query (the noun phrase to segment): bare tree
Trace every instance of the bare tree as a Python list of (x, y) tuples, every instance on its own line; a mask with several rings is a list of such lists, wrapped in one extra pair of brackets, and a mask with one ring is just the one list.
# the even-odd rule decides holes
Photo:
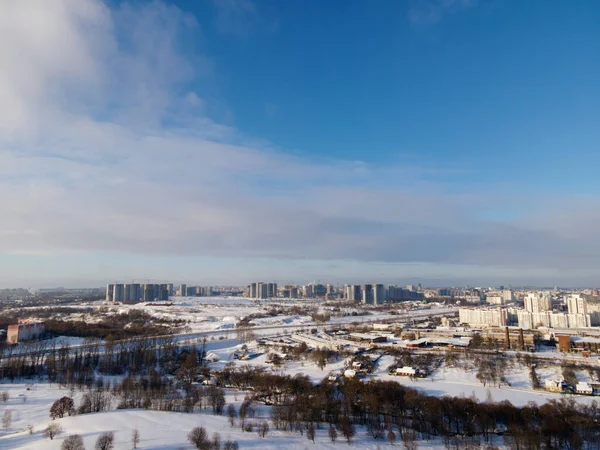
[(220, 434), (215, 432), (214, 434), (213, 432), (212, 446), (212, 450), (221, 450), (221, 438)]
[(61, 450), (85, 450), (83, 438), (79, 435), (69, 435), (63, 442), (61, 446)]
[(52, 440), (53, 440), (56, 435), (62, 432), (62, 427), (57, 423), (51, 423), (46, 427), (44, 431), (44, 435)]
[(328, 432), (331, 442), (335, 442), (337, 438), (337, 432), (333, 425), (330, 425)]
[(229, 418), (230, 423), (232, 427), (235, 425), (235, 419), (237, 415), (237, 412), (235, 406), (232, 404), (230, 404), (227, 409), (227, 414)]
[(393, 445), (396, 439), (396, 436), (392, 429), (391, 428), (388, 430), (387, 437), (387, 438), (390, 443), (390, 445)]
[(203, 449), (207, 448), (210, 444), (206, 430), (204, 427), (195, 427), (187, 436), (188, 440), (192, 444), (198, 449)]
[(4, 413), (2, 419), (3, 427), (7, 432), (10, 427), (12, 423), (12, 410), (8, 409), (6, 409)]
[(403, 443), (406, 450), (415, 450), (419, 447), (418, 446), (416, 439), (416, 431), (411, 428), (404, 428), (402, 434)]
[(63, 418), (66, 414), (71, 415), (74, 411), (74, 403), (72, 398), (66, 396), (59, 399), (54, 402), (50, 409), (50, 416), (52, 420), (59, 418)]
[(112, 450), (114, 447), (114, 433), (112, 432), (107, 432), (102, 434), (98, 437), (98, 438), (95, 444), (95, 450)]
[(8, 392), (9, 391), (3, 391), (0, 395), (0, 400), (5, 403), (7, 402), (10, 396)]
[(236, 441), (231, 441), (229, 440), (224, 443), (223, 450), (238, 450), (239, 448), (238, 442)]
[(132, 445), (135, 450), (140, 441), (140, 434), (138, 429), (134, 429), (132, 432)]
[(313, 424), (311, 421), (308, 426), (306, 435), (308, 440), (312, 441), (314, 444), (315, 440), (315, 429)]
[(352, 439), (355, 434), (355, 430), (354, 426), (350, 420), (347, 416), (343, 416), (340, 420), (340, 428), (342, 432), (348, 443), (350, 443)]
[(258, 434), (261, 438), (265, 438), (269, 430), (269, 425), (267, 421), (263, 421), (258, 427)]

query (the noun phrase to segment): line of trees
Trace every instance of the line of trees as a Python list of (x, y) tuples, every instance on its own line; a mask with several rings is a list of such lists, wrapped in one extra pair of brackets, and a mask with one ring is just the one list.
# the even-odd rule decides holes
[(427, 440), (441, 436), (449, 448), (459, 439), (462, 443), (467, 439), (479, 442), (489, 443), (496, 430), (506, 430), (505, 443), (515, 449), (600, 449), (600, 410), (594, 401), (589, 405), (580, 405), (571, 399), (552, 400), (540, 406), (533, 402), (520, 409), (507, 401), (496, 403), (480, 403), (471, 398), (445, 396), (440, 398), (425, 395), (392, 381), (371, 381), (364, 383), (358, 380), (345, 378), (339, 382), (329, 382), (327, 378), (315, 386), (307, 376), (278, 375), (247, 367), (239, 370), (227, 369), (217, 375), (218, 382), (233, 387), (252, 391), (252, 400), (272, 404), (272, 422), (277, 429), (297, 431), (307, 430), (312, 424), (318, 428), (328, 425), (342, 434), (349, 442), (352, 438), (354, 425), (365, 426), (374, 438), (384, 438), (386, 430), (397, 430), (403, 442), (415, 432), (417, 437)]

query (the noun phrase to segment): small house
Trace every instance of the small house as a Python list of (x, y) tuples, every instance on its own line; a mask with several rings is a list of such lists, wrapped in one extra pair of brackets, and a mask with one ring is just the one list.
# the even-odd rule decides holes
[(593, 390), (591, 386), (586, 382), (578, 382), (575, 387), (575, 392), (578, 394), (587, 395), (591, 395), (593, 394)]
[(560, 380), (547, 379), (544, 384), (545, 390), (552, 392), (562, 392), (564, 389), (564, 381)]
[(396, 375), (399, 376), (408, 376), (412, 377), (416, 376), (417, 372), (415, 369), (409, 366), (404, 366), (404, 367), (396, 369)]
[(351, 369), (347, 369), (349, 370), (345, 370), (344, 375), (347, 378), (355, 378), (356, 376), (356, 371)]

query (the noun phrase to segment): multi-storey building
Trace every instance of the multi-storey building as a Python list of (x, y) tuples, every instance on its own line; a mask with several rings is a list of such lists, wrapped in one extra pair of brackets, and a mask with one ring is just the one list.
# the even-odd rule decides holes
[(259, 282), (257, 285), (257, 297), (255, 298), (263, 299), (267, 299), (268, 297), (268, 285), (267, 283)]
[(534, 313), (544, 312), (552, 310), (552, 302), (551, 297), (547, 294), (532, 293), (528, 293), (524, 299), (524, 304), (525, 310)]
[(7, 329), (7, 342), (10, 344), (37, 339), (43, 335), (45, 331), (45, 325), (43, 322), (39, 322), (24, 320), (19, 320), (17, 325), (9, 325)]
[(267, 283), (267, 297), (270, 298), (276, 298), (278, 295), (278, 287), (277, 283)]
[(587, 301), (579, 294), (573, 294), (567, 298), (567, 305), (569, 314), (588, 314)]
[(359, 285), (347, 285), (346, 288), (346, 299), (350, 301), (359, 302), (362, 300), (362, 295), (361, 286)]
[(303, 294), (305, 298), (310, 298), (314, 297), (313, 286), (314, 285), (308, 284), (310, 285), (305, 285), (303, 288)]
[(373, 286), (370, 284), (364, 284), (362, 288), (362, 303), (365, 304), (372, 304), (374, 299)]
[(124, 301), (124, 297), (125, 287), (123, 284), (114, 284), (113, 287), (113, 302), (122, 302)]
[(375, 284), (373, 287), (373, 302), (376, 304), (383, 304), (385, 301), (386, 294), (385, 293), (385, 288), (383, 284)]
[(496, 292), (491, 292), (486, 295), (486, 303), (492, 305), (501, 305), (505, 304), (504, 296), (500, 293)]
[(257, 289), (258, 283), (256, 282), (252, 282), (249, 287), (249, 297), (252, 298), (256, 298), (257, 296)]
[(459, 322), (475, 326), (504, 326), (508, 325), (508, 310), (499, 308), (491, 309), (483, 309), (459, 308)]
[(109, 302), (113, 301), (114, 289), (114, 284), (107, 284), (106, 291), (106, 301)]
[(505, 304), (513, 301), (515, 300), (513, 291), (509, 289), (505, 289), (502, 292), (502, 296)]

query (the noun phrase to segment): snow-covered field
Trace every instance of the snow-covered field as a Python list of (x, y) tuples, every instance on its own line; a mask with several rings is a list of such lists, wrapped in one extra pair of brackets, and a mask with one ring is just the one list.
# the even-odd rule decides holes
[[(206, 413), (187, 414), (139, 410), (119, 410), (56, 419), (65, 430), (53, 442), (43, 436), (43, 430), (50, 421), (49, 408), (56, 399), (72, 393), (55, 385), (45, 383), (29, 384), (0, 384), (0, 391), (8, 391), (10, 397), (7, 403), (0, 403), (0, 417), (7, 409), (12, 411), (12, 423), (8, 430), (0, 430), (0, 449), (59, 449), (63, 439), (70, 434), (81, 434), (88, 449), (92, 449), (99, 434), (108, 431), (115, 432), (116, 449), (131, 449), (131, 431), (138, 428), (141, 435), (140, 449), (169, 449), (192, 448), (185, 437), (194, 426), (204, 426), (210, 433), (219, 432), (223, 441), (229, 439), (239, 441), (240, 448), (273, 449), (338, 448), (345, 443), (340, 435), (336, 443), (330, 443), (326, 429), (317, 430), (315, 445), (299, 433), (283, 432), (272, 429), (264, 440), (255, 433), (243, 433), (239, 426), (231, 427), (226, 417), (216, 416)], [(217, 361), (210, 363), (211, 369), (219, 370), (229, 363), (255, 366), (291, 375), (305, 374), (316, 384), (331, 373), (342, 374), (348, 361), (341, 357), (320, 370), (309, 358), (298, 361), (286, 361), (276, 369), (266, 362), (273, 348), (259, 347), (256, 341), (242, 342), (235, 328), (236, 323), (251, 316), (255, 335), (273, 337), (289, 334), (293, 327), (309, 327), (316, 323), (306, 312), (308, 306), (321, 313), (329, 311), (313, 301), (259, 301), (237, 297), (223, 298), (176, 297), (171, 299), (170, 305), (143, 304), (127, 305), (109, 305), (99, 302), (82, 306), (100, 312), (105, 315), (121, 314), (140, 309), (154, 317), (169, 320), (184, 320), (192, 333), (209, 332), (206, 347)], [(520, 407), (532, 401), (540, 404), (552, 399), (561, 399), (562, 394), (532, 390), (528, 371), (510, 357), (506, 377), (511, 386), (485, 387), (477, 379), (475, 369), (452, 367), (443, 364), (426, 379), (412, 379), (388, 375), (388, 368), (394, 361), (393, 357), (385, 355), (380, 358), (373, 374), (367, 375), (367, 379), (391, 380), (437, 397), (445, 395), (475, 397), (481, 401), (508, 401)], [(372, 310), (369, 315), (352, 316), (352, 307), (345, 311), (337, 311), (329, 323), (371, 322), (391, 318), (401, 318), (383, 310)], [(359, 428), (353, 446), (367, 449), (385, 448), (390, 443), (374, 439)], [(545, 379), (561, 379), (561, 366), (543, 362), (536, 370), (543, 385)], [(451, 310), (439, 307), (411, 312), (412, 317), (425, 316)], [(57, 344), (81, 345), (85, 343), (82, 338), (55, 338)], [(254, 358), (243, 360), (235, 359), (234, 354), (241, 353), (243, 347), (256, 354)], [(440, 442), (419, 442), (419, 449), (443, 448)], [(228, 392), (227, 403), (239, 404), (244, 395)], [(182, 341), (197, 345), (204, 336), (181, 336)], [(588, 371), (576, 370), (578, 381), (591, 381)], [(572, 396), (577, 402), (590, 403), (595, 397)], [(269, 416), (268, 407), (263, 407), (260, 412), (265, 419)], [(269, 314), (275, 307), (283, 313), (274, 316)], [(74, 401), (78, 405), (81, 393), (74, 392)], [(99, 319), (87, 311), (91, 321)], [(31, 435), (27, 429), (30, 425), (35, 428)]]
[[(532, 389), (527, 371), (520, 368), (509, 369), (507, 377), (510, 386), (495, 387), (485, 386), (476, 378), (476, 372), (462, 369), (442, 367), (434, 372), (430, 377), (412, 380), (406, 377), (388, 375), (387, 367), (394, 362), (391, 356), (382, 356), (376, 371), (371, 377), (379, 379), (393, 380), (403, 385), (414, 388), (426, 394), (438, 397), (445, 395), (470, 397), (474, 396), (480, 401), (486, 402), (490, 398), (496, 402), (507, 400), (516, 406), (524, 406), (530, 401), (540, 404), (553, 399), (558, 400), (566, 395), (555, 393)], [(537, 372), (543, 385), (545, 379), (561, 379), (561, 367), (541, 367)], [(569, 397), (580, 403), (591, 403), (595, 397), (576, 395), (570, 395)], [(577, 371), (578, 381), (590, 381), (589, 376), (586, 371)]]
[[(241, 449), (253, 449), (278, 450), (282, 449), (303, 450), (308, 448), (329, 449), (345, 448), (347, 446), (341, 435), (335, 444), (329, 440), (326, 428), (317, 429), (315, 444), (307, 440), (306, 435), (275, 430), (272, 426), (265, 439), (261, 438), (254, 432), (242, 432), (238, 423), (232, 428), (226, 416), (216, 416), (206, 413), (195, 413), (191, 414), (140, 410), (116, 410), (92, 414), (78, 415), (55, 420), (64, 430), (54, 440), (44, 437), (43, 430), (51, 421), (48, 414), (51, 404), (57, 399), (70, 393), (66, 390), (61, 390), (56, 385), (52, 386), (39, 384), (31, 386), (28, 392), (24, 383), (0, 386), (11, 394), (8, 404), (2, 405), (1, 414), (6, 407), (13, 411), (14, 420), (8, 432), (0, 431), (0, 449), (54, 450), (59, 449), (64, 439), (71, 434), (79, 434), (83, 437), (86, 449), (93, 449), (95, 441), (101, 433), (110, 431), (115, 433), (115, 450), (131, 449), (131, 434), (134, 429), (139, 429), (141, 440), (138, 448), (146, 450), (164, 450), (193, 449), (185, 437), (195, 426), (204, 426), (211, 435), (217, 431), (223, 441), (230, 439), (238, 442)], [(366, 434), (364, 429), (358, 428), (352, 447), (374, 450), (389, 444), (382, 440), (375, 440)], [(418, 447), (424, 449), (443, 449), (440, 442), (422, 443)], [(263, 418), (268, 418), (268, 409), (264, 407), (252, 421), (259, 422)], [(227, 397), (227, 403), (239, 403), (244, 396), (239, 396), (237, 401), (231, 393)], [(19, 395), (27, 392), (27, 402), (23, 403), (22, 399)], [(34, 427), (33, 434), (29, 434), (27, 427), (31, 423)]]

